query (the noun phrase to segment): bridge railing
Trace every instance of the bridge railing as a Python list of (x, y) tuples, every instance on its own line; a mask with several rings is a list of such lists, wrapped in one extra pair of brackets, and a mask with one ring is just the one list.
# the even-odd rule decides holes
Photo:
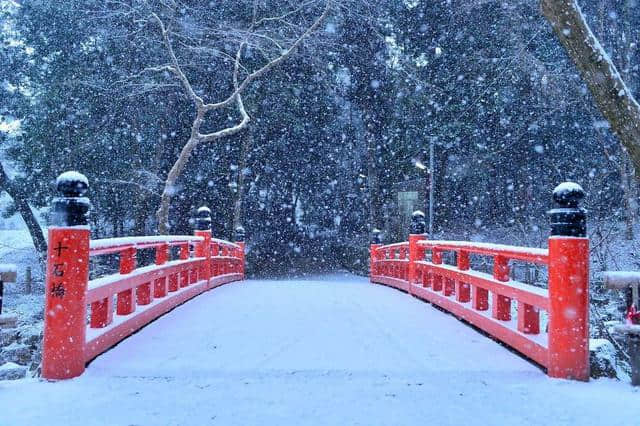
[[(371, 246), (371, 281), (391, 286), (434, 304), (454, 314), (547, 368), (548, 374), (553, 377), (588, 380), (589, 376), (589, 296), (589, 242), (586, 236), (585, 212), (577, 206), (584, 194), (580, 186), (564, 184), (554, 190), (554, 198), (560, 207), (551, 211), (552, 232), (547, 249), (458, 241), (428, 240), (424, 232), (424, 215), (418, 212), (414, 215), (411, 235), (408, 242), (380, 246), (377, 234)], [(510, 264), (514, 261), (544, 265), (548, 270), (548, 289), (534, 286), (510, 279)], [(471, 255), (491, 258), (493, 264), (493, 274), (472, 269)], [(455, 253), (455, 266), (443, 263), (443, 253)], [(541, 327), (541, 311), (547, 312), (548, 324), (547, 329)]]
[[(67, 379), (83, 373), (86, 363), (150, 322), (182, 303), (205, 291), (223, 284), (244, 279), (244, 242), (235, 243), (212, 238), (210, 210), (205, 207), (198, 209), (197, 228), (194, 236), (147, 236), (91, 240), (87, 218), (90, 202), (83, 196), (89, 186), (85, 178), (79, 174), (65, 173), (58, 180), (58, 188), (65, 195), (55, 200), (53, 208), (53, 225), (48, 228), (49, 244), (47, 260), (45, 319), (43, 347), (42, 376), (47, 379)], [(119, 259), (119, 272), (89, 280), (90, 259), (105, 255), (117, 255)], [(139, 250), (155, 250), (154, 264), (138, 267), (137, 259)]]

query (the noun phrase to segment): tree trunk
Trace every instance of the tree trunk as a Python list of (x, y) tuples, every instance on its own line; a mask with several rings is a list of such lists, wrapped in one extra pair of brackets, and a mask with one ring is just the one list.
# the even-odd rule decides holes
[(371, 227), (371, 231), (379, 227), (381, 222), (378, 206), (379, 194), (379, 184), (376, 154), (376, 136), (367, 130), (365, 136), (367, 143), (368, 184), (369, 194), (369, 223)]
[(245, 175), (244, 171), (247, 166), (249, 152), (253, 144), (253, 134), (250, 127), (243, 139), (240, 162), (238, 168), (237, 187), (234, 204), (234, 208), (232, 228), (233, 233), (237, 227), (242, 226), (242, 207), (245, 185)]
[(621, 159), (620, 174), (624, 200), (625, 232), (625, 238), (630, 241), (634, 239), (634, 226), (636, 222), (637, 207), (636, 198), (636, 193), (635, 178), (633, 172), (633, 166), (628, 155), (624, 152)]
[(437, 227), (439, 227), (441, 232), (445, 232), (449, 230), (448, 223), (451, 208), (448, 204), (450, 202), (446, 199), (447, 191), (447, 176), (449, 153), (441, 146), (439, 159), (438, 157), (438, 153), (437, 149), (434, 156), (438, 165), (434, 172), (437, 177), (434, 187), (434, 233)]
[(43, 231), (26, 199), (26, 195), (24, 191), (15, 184), (6, 174), (2, 163), (0, 163), (0, 188), (6, 191), (13, 200), (19, 213), (23, 219), (27, 227), (37, 252), (41, 268), (44, 270), (47, 248), (47, 243)]
[(160, 206), (157, 212), (158, 228), (159, 235), (167, 234), (169, 230), (169, 212), (170, 204), (176, 190), (175, 185), (183, 170), (186, 166), (193, 150), (197, 145), (199, 141), (192, 136), (183, 147), (179, 156), (169, 172), (165, 182), (165, 186), (161, 196)]
[[(134, 216), (135, 235), (147, 235), (147, 229), (146, 225), (152, 211), (152, 203), (155, 202), (154, 195), (157, 189), (155, 180), (152, 182), (143, 182), (150, 191), (137, 191), (136, 210)], [(164, 153), (166, 146), (165, 138), (160, 138), (160, 141), (155, 145), (155, 149), (149, 169), (149, 174), (156, 176), (160, 175), (162, 168), (162, 162)], [(170, 97), (168, 101), (169, 108), (173, 107), (174, 102)], [(163, 128), (163, 133), (168, 131)]]
[[(164, 44), (167, 50), (171, 65), (159, 67), (159, 70), (172, 72), (180, 81), (188, 97), (193, 101), (196, 113), (191, 129), (191, 135), (188, 141), (183, 147), (178, 158), (169, 171), (156, 215), (158, 220), (158, 232), (165, 235), (169, 229), (169, 212), (171, 200), (175, 191), (175, 184), (187, 163), (193, 150), (198, 144), (212, 142), (235, 134), (243, 130), (248, 125), (250, 118), (245, 109), (241, 93), (253, 82), (290, 57), (320, 25), (328, 15), (331, 8), (332, 0), (327, 0), (322, 14), (292, 43), (277, 56), (258, 69), (246, 75), (240, 83), (239, 77), (242, 55), (248, 40), (243, 40), (240, 44), (236, 54), (233, 72), (233, 92), (224, 101), (213, 103), (206, 103), (194, 90), (190, 81), (181, 66), (174, 50), (170, 37), (170, 31), (157, 13), (151, 11), (151, 17), (156, 21), (160, 28)], [(207, 113), (227, 107), (235, 102), (242, 119), (239, 123), (208, 134), (202, 134), (200, 130)]]
[(601, 113), (608, 121), (613, 132), (627, 150), (632, 160), (636, 176), (640, 176), (640, 106), (623, 80), (617, 69), (589, 27), (576, 0), (541, 0), (541, 6), (542, 12), (553, 28), (557, 36), (569, 55), (575, 63), (583, 79), (589, 88)]

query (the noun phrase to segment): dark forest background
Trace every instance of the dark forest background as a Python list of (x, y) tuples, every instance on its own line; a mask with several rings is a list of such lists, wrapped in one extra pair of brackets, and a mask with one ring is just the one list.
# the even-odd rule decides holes
[[(197, 148), (177, 186), (170, 213), (172, 234), (192, 233), (194, 210), (205, 204), (213, 210), (214, 235), (231, 239), (233, 227), (241, 223), (247, 231), (248, 263), (254, 271), (269, 275), (336, 269), (366, 271), (369, 233), (373, 226), (383, 229), (388, 242), (405, 236), (392, 230), (398, 187), (404, 182), (425, 180), (424, 172), (413, 165), (435, 143), (435, 236), (470, 239), (482, 235), (529, 245), (543, 245), (548, 231), (545, 211), (550, 208), (552, 187), (569, 179), (585, 187), (592, 235), (633, 240), (637, 209), (637, 192), (629, 160), (594, 105), (589, 92), (541, 14), (537, 1), (379, 0), (375, 5), (364, 1), (339, 2), (321, 26), (293, 56), (251, 85), (243, 98), (252, 121), (247, 129), (233, 136)], [(122, 2), (72, 1), (3, 2), (0, 60), (0, 115), (6, 124), (20, 119), (20, 131), (1, 134), (1, 164), (13, 175), (24, 199), (45, 215), (54, 193), (56, 175), (71, 168), (87, 175), (91, 183), (92, 228), (96, 238), (155, 233), (155, 213), (167, 173), (189, 135), (194, 109), (178, 83), (167, 73), (150, 73), (143, 70), (168, 61), (158, 33), (123, 13)], [(174, 2), (180, 34), (176, 42), (187, 73), (202, 93), (224, 97), (229, 92), (228, 63), (212, 60), (198, 46), (204, 36), (189, 27), (206, 21), (220, 38), (218, 56), (233, 51), (232, 32), (256, 5), (263, 16), (277, 16), (287, 2), (254, 2), (244, 1)], [(634, 94), (638, 95), (640, 14), (636, 0), (582, 0), (581, 5), (593, 29)], [(208, 117), (212, 128), (238, 119), (232, 109)], [(4, 209), (5, 218), (16, 212), (15, 202)], [(234, 221), (234, 207), (239, 196), (242, 203)], [(307, 19), (319, 12), (311, 5)]]

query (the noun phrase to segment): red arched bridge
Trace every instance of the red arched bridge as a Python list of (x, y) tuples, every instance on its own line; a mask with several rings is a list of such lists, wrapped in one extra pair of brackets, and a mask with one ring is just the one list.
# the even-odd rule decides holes
[[(347, 275), (305, 280), (244, 281), (244, 243), (212, 239), (210, 210), (200, 208), (194, 236), (158, 236), (91, 240), (87, 223), (88, 201), (83, 197), (88, 185), (82, 175), (63, 174), (57, 183), (64, 196), (55, 201), (49, 239), (42, 377), (58, 383), (11, 385), (32, 395), (31, 402), (0, 392), (0, 401), (10, 417), (23, 415), (28, 425), (51, 419), (49, 403), (56, 404), (61, 425), (79, 414), (104, 412), (104, 391), (112, 397), (115, 425), (126, 419), (126, 424), (209, 424), (219, 417), (221, 424), (283, 424), (293, 419), (301, 423), (408, 424), (432, 420), (439, 424), (460, 424), (471, 416), (488, 424), (531, 424), (535, 418), (561, 424), (593, 422), (600, 408), (624, 420), (634, 396), (609, 382), (591, 385), (546, 379), (543, 370), (551, 377), (588, 381), (589, 375), (588, 266), (589, 241), (585, 236), (585, 214), (577, 205), (583, 194), (578, 186), (566, 185), (553, 194), (561, 208), (551, 211), (552, 231), (548, 249), (426, 239), (423, 217), (415, 214), (409, 241), (381, 246), (375, 233), (371, 249), (371, 282)], [(548, 289), (510, 280), (509, 265), (513, 261), (544, 265), (548, 271)], [(92, 260), (115, 253), (119, 258), (119, 273), (93, 278)], [(155, 250), (155, 263), (137, 268), (135, 255), (142, 249)], [(491, 259), (493, 274), (473, 269), (479, 259)], [(233, 282), (241, 282), (209, 292), (216, 287)], [(423, 300), (441, 309), (432, 309)]]

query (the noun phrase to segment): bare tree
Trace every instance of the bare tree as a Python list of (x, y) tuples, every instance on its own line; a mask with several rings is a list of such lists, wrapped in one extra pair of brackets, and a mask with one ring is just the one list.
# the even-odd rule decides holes
[[(259, 17), (258, 2), (253, 1), (253, 17), (248, 27), (227, 29), (198, 28), (202, 39), (211, 39), (213, 44), (208, 48), (219, 53), (224, 50), (214, 43), (229, 44), (229, 37), (233, 37), (237, 45), (231, 73), (232, 87), (228, 96), (217, 102), (206, 102), (195, 88), (184, 64), (179, 60), (178, 48), (189, 49), (182, 37), (171, 29), (171, 19), (178, 5), (170, 2), (163, 2), (164, 14), (147, 8), (145, 18), (155, 23), (160, 33), (165, 50), (169, 60), (167, 64), (148, 68), (149, 71), (170, 72), (180, 83), (193, 105), (195, 116), (191, 125), (190, 136), (170, 170), (165, 181), (159, 207), (157, 211), (158, 229), (159, 233), (167, 233), (169, 226), (169, 207), (175, 191), (176, 182), (184, 170), (194, 149), (201, 144), (213, 142), (233, 135), (246, 128), (250, 120), (243, 101), (243, 94), (252, 82), (261, 77), (290, 57), (318, 28), (330, 12), (332, 0), (313, 0), (301, 3), (293, 1), (286, 2), (289, 8), (277, 16)], [(202, 130), (208, 114), (234, 106), (240, 120), (234, 124), (209, 133)], [(249, 71), (243, 64), (245, 53), (251, 47), (253, 56), (258, 52), (263, 58), (263, 64), (253, 71)], [(309, 22), (308, 15), (319, 6), (323, 6), (317, 17)], [(297, 34), (291, 37), (292, 28)], [(271, 29), (264, 31), (265, 25)]]
[(637, 220), (637, 183), (634, 177), (633, 169), (633, 165), (625, 149), (624, 150), (619, 161), (620, 179), (620, 185), (623, 192), (623, 202), (625, 222), (625, 239), (629, 241), (634, 240), (634, 227)]
[(21, 186), (16, 184), (6, 173), (1, 162), (0, 165), (0, 190), (4, 190), (13, 200), (17, 210), (23, 219), (28, 229), (39, 257), (39, 262), (42, 268), (46, 259), (47, 243), (43, 231), (32, 210), (27, 201), (28, 197), (28, 191)]
[(381, 216), (379, 210), (379, 195), (380, 189), (378, 171), (378, 166), (376, 158), (376, 152), (377, 140), (374, 134), (366, 129), (365, 136), (367, 147), (367, 169), (368, 181), (369, 203), (369, 223), (371, 227), (370, 231), (379, 227), (383, 227), (380, 221)]
[(563, 46), (576, 65), (593, 96), (600, 111), (610, 124), (612, 130), (626, 149), (633, 163), (636, 176), (640, 175), (640, 105), (635, 99), (615, 66), (590, 28), (576, 0), (540, 0), (541, 8), (544, 15), (550, 23)]
[(239, 165), (236, 174), (236, 189), (234, 193), (234, 209), (232, 221), (232, 230), (236, 230), (240, 226), (242, 226), (242, 212), (243, 200), (245, 192), (245, 183), (246, 173), (250, 151), (253, 144), (253, 135), (251, 129), (248, 130), (243, 139)]

